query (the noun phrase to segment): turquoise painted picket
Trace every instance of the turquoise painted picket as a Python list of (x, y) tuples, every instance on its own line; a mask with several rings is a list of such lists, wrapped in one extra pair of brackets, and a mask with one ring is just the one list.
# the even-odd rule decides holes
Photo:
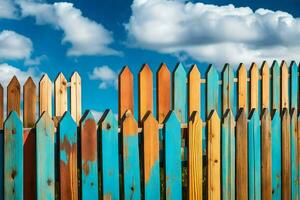
[(248, 160), (249, 188), (249, 200), (257, 200), (261, 199), (261, 137), (260, 128), (259, 115), (256, 109), (252, 109), (249, 115), (248, 128)]
[(11, 200), (16, 200), (23, 199), (23, 128), (22, 123), (17, 114), (14, 110), (9, 115), (4, 124), (4, 199)]
[(291, 156), (290, 160), (291, 168), (291, 183), (292, 199), (299, 199), (298, 188), (298, 169), (297, 169), (299, 164), (297, 156), (298, 156), (297, 137), (298, 133), (297, 132), (299, 127), (297, 127), (297, 110), (293, 108), (291, 111), (290, 130), (290, 134)]
[(231, 109), (234, 117), (236, 113), (236, 108), (234, 105), (234, 73), (232, 67), (228, 64), (226, 64), (223, 71), (223, 89), (222, 87), (223, 94), (222, 99), (223, 105), (223, 109), (222, 113), (225, 113), (226, 109)]
[(175, 69), (173, 73), (173, 86), (174, 84), (173, 91), (173, 109), (175, 112), (180, 122), (185, 123), (187, 122), (187, 81), (186, 72), (183, 65), (180, 62)]
[(44, 112), (36, 124), (36, 154), (37, 186), (37, 199), (40, 200), (44, 199), (55, 200), (55, 141), (54, 128), (54, 124), (48, 113)]
[(271, 140), (272, 164), (272, 199), (281, 199), (281, 122), (280, 115), (278, 110), (275, 110), (272, 117), (271, 128)]
[(221, 147), (222, 157), (221, 155), (222, 161), (221, 159), (222, 165), (222, 195), (224, 199), (231, 200), (235, 199), (235, 124), (234, 117), (231, 110), (229, 109), (224, 113), (224, 118), (222, 124), (222, 136), (221, 140), (222, 144), (221, 143), (222, 149)]
[(281, 82), (280, 77), (280, 68), (277, 62), (278, 61), (274, 61), (272, 65), (272, 109), (280, 110), (280, 83)]
[(291, 108), (298, 108), (298, 95), (295, 94), (298, 94), (298, 76), (298, 67), (296, 63), (294, 62), (291, 63), (290, 72), (290, 93), (294, 95), (289, 95), (290, 97), (290, 98), (291, 104), (290, 102)]
[(181, 130), (180, 123), (174, 111), (170, 111), (166, 120), (164, 128), (164, 141), (165, 155), (164, 153), (165, 161), (165, 182), (166, 192), (165, 196), (167, 200), (176, 199), (181, 199), (182, 195), (182, 170), (181, 161), (182, 163), (181, 156)]
[(118, 130), (118, 123), (114, 115), (111, 110), (107, 110), (102, 117), (99, 130), (100, 132), (99, 136), (101, 141), (99, 143), (101, 148), (99, 148), (100, 152), (101, 160), (100, 158), (101, 163), (102, 183), (101, 182), (102, 190), (102, 197), (105, 199), (109, 199), (118, 200), (120, 195), (119, 180), (119, 153)]
[(206, 88), (207, 96), (206, 104), (207, 111), (206, 109), (207, 117), (211, 110), (216, 110), (219, 115), (219, 76), (217, 69), (212, 65), (211, 65), (207, 73), (207, 90)]

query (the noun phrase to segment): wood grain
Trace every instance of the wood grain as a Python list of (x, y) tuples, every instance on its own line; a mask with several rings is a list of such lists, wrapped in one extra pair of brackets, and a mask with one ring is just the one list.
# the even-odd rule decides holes
[(120, 123), (121, 119), (128, 109), (129, 110), (134, 114), (134, 98), (133, 87), (134, 85), (133, 80), (133, 76), (128, 66), (125, 66), (122, 70), (119, 75), (118, 80), (119, 104), (119, 121)]
[(283, 110), (285, 108), (289, 108), (289, 104), (288, 87), (288, 81), (289, 79), (288, 68), (285, 61), (284, 60), (281, 64), (281, 109)]
[(68, 108), (67, 99), (67, 81), (63, 74), (61, 72), (57, 77), (54, 84), (55, 92), (54, 91), (55, 103), (55, 116), (60, 117), (66, 112)]
[(261, 73), (262, 75), (262, 89), (261, 93), (262, 101), (262, 109), (266, 108), (269, 109), (270, 109), (270, 76), (269, 67), (267, 63), (267, 62), (264, 61), (262, 65)]
[(150, 65), (144, 64), (140, 72), (139, 73), (139, 122), (141, 122), (145, 115), (148, 111), (153, 112), (153, 83), (152, 72), (149, 66)]
[(222, 94), (223, 92), (222, 101), (223, 105), (222, 106), (222, 111), (223, 115), (227, 110), (228, 109), (230, 109), (233, 113), (235, 116), (236, 110), (236, 109), (234, 105), (234, 90), (235, 92), (234, 83), (234, 73), (232, 67), (228, 64), (226, 64), (223, 71), (223, 83)]
[(71, 104), (71, 114), (76, 123), (79, 124), (79, 122), (81, 118), (82, 107), (81, 100), (81, 79), (80, 75), (76, 72), (75, 71), (71, 77), (71, 94), (70, 98)]
[(52, 116), (52, 83), (47, 74), (44, 74), (41, 79), (39, 83), (39, 115), (42, 115), (43, 112), (47, 112), (51, 118)]
[(281, 89), (280, 91), (281, 85), (280, 72), (280, 68), (277, 62), (278, 61), (274, 61), (272, 65), (272, 107), (273, 111), (275, 109), (279, 110), (280, 108), (280, 101), (281, 101), (280, 97)]
[(244, 64), (240, 64), (240, 65), (238, 69), (238, 109), (239, 109), (243, 108), (245, 112), (246, 114), (248, 110), (248, 97), (247, 80), (247, 72), (246, 68)]
[(259, 73), (257, 64), (253, 63), (250, 69), (250, 110), (254, 108), (258, 109), (259, 95), (258, 83), (259, 79)]
[(8, 116), (11, 111), (15, 111), (20, 117), (20, 84), (16, 76), (14, 76), (10, 82), (7, 87), (7, 114)]
[(36, 86), (34, 82), (30, 76), (25, 83), (23, 87), (23, 99), (24, 103), (23, 110), (23, 127), (25, 128), (29, 128), (34, 127), (36, 120)]
[(186, 72), (182, 63), (178, 63), (176, 67), (173, 72), (173, 109), (177, 115), (178, 118), (180, 122), (185, 123), (187, 122), (187, 114), (188, 116), (187, 109), (187, 81)]
[(197, 66), (195, 65), (193, 65), (188, 75), (188, 106), (189, 118), (195, 110), (196, 112), (200, 113), (201, 111), (201, 103), (200, 99), (201, 89), (201, 84), (200, 80), (201, 76)]

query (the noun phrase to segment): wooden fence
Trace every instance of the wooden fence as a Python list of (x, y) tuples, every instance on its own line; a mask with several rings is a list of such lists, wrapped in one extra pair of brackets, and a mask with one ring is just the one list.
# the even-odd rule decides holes
[[(242, 63), (236, 73), (229, 65), (225, 66), (221, 74), (211, 65), (203, 79), (195, 64), (187, 75), (182, 64), (178, 64), (172, 76), (165, 63), (159, 68), (156, 79), (156, 91), (153, 88), (153, 73), (147, 64), (143, 66), (138, 77), (138, 119), (134, 119), (134, 77), (128, 67), (124, 67), (119, 76), (119, 121), (109, 109), (105, 111), (98, 124), (88, 110), (81, 117), (81, 84), (80, 77), (76, 72), (72, 75), (70, 84), (61, 73), (54, 82), (54, 105), (52, 101), (52, 84), (47, 75), (43, 76), (39, 84), (39, 95), (36, 95), (36, 86), (30, 77), (23, 86), (23, 101), (18, 80), (15, 76), (7, 87), (7, 117), (0, 135), (0, 161), (0, 199), (118, 199), (232, 199), (300, 199), (300, 159), (299, 106), (299, 66), (293, 61), (289, 66), (283, 61), (280, 67), (277, 62), (272, 63), (271, 69), (265, 61), (260, 68), (254, 63), (248, 71)], [(3, 124), (3, 87), (0, 89), (0, 124)], [(20, 119), (21, 101), (23, 106), (23, 120)], [(55, 111), (52, 118), (52, 103)], [(39, 104), (39, 115), (35, 110)], [(156, 104), (153, 100), (156, 92)]]

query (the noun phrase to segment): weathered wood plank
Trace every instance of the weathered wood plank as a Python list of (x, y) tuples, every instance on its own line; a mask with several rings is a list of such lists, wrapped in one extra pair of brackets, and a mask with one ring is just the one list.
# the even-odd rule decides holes
[(239, 199), (248, 199), (248, 156), (247, 147), (248, 143), (247, 132), (248, 129), (247, 124), (247, 118), (244, 109), (240, 109), (236, 124), (236, 198)]
[[(98, 199), (98, 157), (97, 150), (98, 152), (97, 146), (98, 148), (97, 141), (97, 125), (91, 112), (92, 111), (86, 111), (82, 118), (80, 122), (80, 140), (81, 146), (80, 144), (81, 158), (81, 182), (80, 180), (81, 186), (81, 199), (84, 200), (94, 199)], [(110, 145), (114, 145), (111, 142)]]
[(259, 73), (257, 64), (253, 63), (251, 66), (250, 71), (250, 110), (254, 108), (258, 109), (259, 95), (258, 83), (259, 79)]
[(39, 83), (39, 115), (42, 115), (43, 112), (47, 112), (50, 117), (52, 117), (52, 83), (47, 74), (44, 74)]
[(159, 144), (159, 140), (158, 123), (151, 113), (147, 114), (145, 119), (143, 122), (143, 155), (144, 181), (143, 186), (144, 184), (144, 199), (149, 200), (155, 199), (159, 200), (160, 198), (160, 179)]
[(248, 172), (249, 182), (248, 180), (249, 186), (249, 200), (252, 200), (261, 199), (261, 139), (260, 126), (260, 122), (259, 115), (257, 109), (252, 109), (249, 115), (248, 128)]
[(203, 174), (202, 170), (203, 164), (202, 159), (202, 121), (198, 112), (194, 111), (192, 114), (188, 124), (188, 166), (189, 188), (189, 199), (202, 199), (203, 190), (202, 188)]
[(123, 150), (122, 148), (123, 160), (123, 192), (124, 192), (123, 196), (125, 200), (129, 200), (136, 199), (136, 200), (141, 199), (140, 173), (139, 156), (138, 133), (138, 127), (137, 123), (130, 112), (126, 112), (126, 117), (122, 123), (122, 144)]
[(216, 111), (214, 110), (213, 110), (208, 118), (208, 143), (207, 158), (208, 162), (207, 166), (208, 172), (208, 192), (207, 194), (208, 200), (217, 200), (221, 199), (221, 141), (220, 124), (220, 120)]
[(76, 123), (79, 124), (79, 122), (81, 118), (81, 111), (82, 107), (81, 102), (81, 79), (80, 75), (76, 72), (75, 71), (71, 77), (71, 93), (70, 97), (71, 105), (71, 114)]
[(3, 87), (0, 83), (0, 130), (4, 129), (3, 128), (4, 116), (4, 96)]
[(210, 65), (210, 66), (207, 73), (207, 90), (206, 88), (207, 95), (206, 108), (207, 106), (206, 114), (209, 115), (212, 110), (215, 110), (217, 113), (218, 115), (219, 107), (219, 84), (218, 86), (219, 77), (217, 69), (212, 65)]
[(239, 68), (238, 69), (238, 109), (239, 109), (243, 108), (246, 114), (248, 113), (248, 93), (247, 74), (247, 70), (244, 64), (240, 64)]
[(223, 115), (227, 110), (228, 109), (230, 109), (233, 113), (234, 114), (236, 113), (236, 109), (234, 105), (234, 75), (232, 67), (228, 64), (226, 64), (223, 71), (223, 92), (222, 103), (223, 101), (222, 109), (223, 107), (222, 111)]
[(23, 99), (24, 103), (23, 110), (23, 127), (25, 128), (29, 128), (34, 127), (36, 120), (36, 86), (34, 82), (30, 76), (25, 83), (23, 87)]
[(187, 122), (187, 81), (186, 72), (183, 65), (180, 63), (178, 63), (173, 73), (173, 109), (175, 112), (180, 122), (183, 123)]
[(60, 200), (78, 200), (78, 183), (77, 176), (78, 178), (77, 165), (77, 126), (75, 122), (72, 118), (69, 112), (65, 112), (59, 124), (59, 145), (60, 167)]
[(285, 61), (282, 61), (281, 65), (280, 69), (281, 67), (281, 110), (283, 110), (285, 108), (289, 109), (289, 103), (288, 84), (289, 79), (288, 68)]
[(235, 124), (234, 117), (231, 110), (229, 109), (228, 108), (224, 115), (224, 117), (222, 121), (222, 137), (221, 135), (222, 154), (221, 158), (222, 158), (222, 195), (223, 199), (232, 200), (236, 199), (235, 198)]
[(293, 108), (297, 109), (298, 107), (298, 96), (297, 94), (299, 89), (298, 84), (299, 84), (298, 73), (298, 68), (297, 64), (293, 61), (292, 60), (290, 67), (290, 75), (291, 73), (290, 80), (290, 95), (291, 95), (290, 99), (291, 105), (290, 104), (291, 109)]
[(134, 86), (133, 80), (133, 76), (128, 66), (125, 66), (120, 73), (118, 79), (119, 105), (119, 121), (120, 123), (123, 116), (127, 110), (131, 110), (132, 113), (134, 113), (134, 103), (133, 84)]
[(281, 152), (282, 154), (281, 147), (281, 124), (279, 110), (275, 110), (272, 117), (271, 132), (271, 138), (272, 140), (270, 146), (271, 146), (272, 158), (272, 199), (281, 199)]
[(297, 184), (298, 198), (300, 195), (300, 183), (299, 185), (300, 179), (300, 116), (298, 113), (297, 120), (297, 147), (298, 151), (297, 156), (297, 173), (298, 175), (297, 180)]
[(291, 199), (299, 199), (298, 182), (298, 159), (297, 157), (299, 153), (298, 145), (297, 143), (298, 133), (297, 118), (297, 109), (293, 108), (291, 111), (291, 119), (290, 134), (291, 154), (290, 162), (291, 164), (291, 195), (292, 193)]
[(199, 71), (196, 65), (193, 65), (190, 70), (188, 76), (188, 102), (189, 118), (195, 110), (196, 112), (200, 113), (201, 111), (201, 102), (200, 98), (201, 90), (201, 85), (200, 80), (201, 76)]
[(164, 150), (165, 164), (165, 186), (166, 190), (165, 199), (173, 199), (182, 198), (182, 171), (181, 160), (182, 162), (181, 155), (181, 130), (180, 123), (174, 111), (170, 111), (166, 119), (166, 120), (163, 132), (164, 134), (164, 144), (165, 152)]
[[(19, 118), (17, 112), (13, 111), (9, 115), (7, 119), (4, 124), (4, 199), (8, 199), (13, 200), (23, 199), (23, 132), (22, 123)], [(10, 88), (15, 91), (15, 88)]]
[(67, 81), (63, 74), (61, 72), (57, 77), (55, 81), (54, 86), (55, 92), (54, 90), (55, 104), (55, 116), (60, 117), (66, 112), (68, 108), (67, 99)]
[(114, 199), (118, 200), (120, 195), (119, 176), (119, 153), (118, 130), (118, 123), (114, 115), (111, 110), (107, 110), (104, 114), (101, 120), (100, 129), (101, 132), (100, 137), (101, 137), (100, 141), (101, 149), (100, 153), (101, 159), (102, 185), (101, 183), (102, 189), (102, 199)]
[(15, 111), (20, 117), (20, 84), (16, 76), (14, 76), (10, 82), (7, 87), (7, 116), (11, 111)]
[(262, 104), (262, 109), (266, 108), (269, 109), (270, 109), (270, 76), (269, 67), (266, 61), (264, 61), (262, 65), (261, 71), (262, 79), (262, 88), (261, 92)]
[(280, 89), (279, 91), (281, 79), (280, 78), (280, 68), (277, 62), (278, 61), (274, 61), (272, 65), (272, 109), (275, 110), (273, 109), (279, 110), (280, 108)]
[(48, 199), (53, 200), (55, 199), (55, 145), (54, 124), (48, 113), (44, 112), (37, 122), (36, 127), (36, 170), (37, 168), (36, 174), (37, 194), (36, 196), (38, 200)]
[(143, 122), (142, 121), (145, 115), (148, 111), (153, 112), (153, 81), (152, 72), (148, 64), (144, 64), (140, 72), (139, 73), (139, 122)]
[(167, 64), (162, 64), (159, 69), (157, 73), (157, 114), (158, 122), (162, 124), (171, 108), (171, 77), (170, 72), (166, 65)]
[(291, 156), (291, 152), (290, 133), (290, 116), (288, 111), (285, 107), (283, 110), (281, 122), (282, 122), (282, 128), (281, 132), (282, 136), (282, 182), (282, 194), (281, 198), (284, 199), (291, 199), (291, 159), (290, 161)]

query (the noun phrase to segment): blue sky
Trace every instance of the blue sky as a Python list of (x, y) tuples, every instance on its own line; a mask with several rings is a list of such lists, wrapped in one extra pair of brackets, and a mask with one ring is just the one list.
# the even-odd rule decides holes
[(59, 72), (63, 72), (68, 79), (74, 71), (78, 71), (82, 78), (82, 88), (83, 109), (102, 111), (106, 108), (111, 108), (116, 114), (117, 110), (117, 101), (116, 76), (124, 65), (128, 65), (136, 75), (143, 63), (148, 63), (155, 73), (161, 62), (166, 62), (171, 71), (179, 60), (188, 68), (193, 64), (197, 64), (203, 75), (209, 62), (213, 63), (220, 69), (227, 61), (235, 67), (241, 62), (245, 62), (248, 66), (252, 60), (259, 63), (263, 60), (283, 59), (299, 61), (300, 49), (300, 0), (275, 0), (271, 2), (264, 0), (211, 0), (195, 1), (137, 0), (133, 1), (117, 0), (102, 1), (92, 0), (58, 1), (0, 0), (0, 73), (5, 74), (0, 80), (3, 85), (7, 84), (12, 74), (17, 74), (22, 83), (29, 74), (37, 81), (42, 73), (47, 73), (53, 81)]

